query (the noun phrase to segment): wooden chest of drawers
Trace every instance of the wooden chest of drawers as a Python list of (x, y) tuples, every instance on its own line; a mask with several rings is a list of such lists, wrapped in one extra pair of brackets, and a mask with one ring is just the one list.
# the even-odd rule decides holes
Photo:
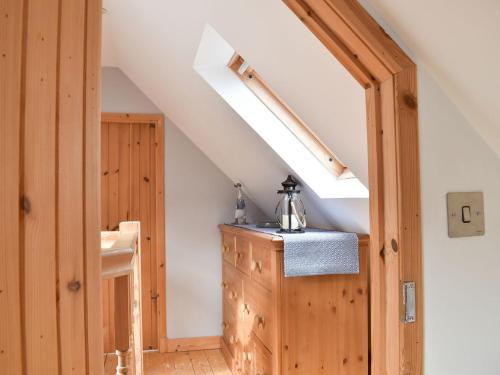
[(279, 237), (221, 224), (222, 246), (223, 333), (221, 343), (223, 354), (234, 375), (340, 375), (345, 374), (368, 375), (369, 319), (368, 250), (368, 236), (360, 236), (360, 273), (356, 275), (334, 275), (285, 278), (283, 272), (283, 240)]

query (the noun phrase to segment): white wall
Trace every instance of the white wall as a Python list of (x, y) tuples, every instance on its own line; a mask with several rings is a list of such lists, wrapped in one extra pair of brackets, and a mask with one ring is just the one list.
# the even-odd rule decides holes
[[(220, 237), (217, 224), (233, 221), (234, 216), (235, 194), (233, 182), (220, 171), (167, 117), (165, 123), (165, 177), (167, 276), (167, 328), (169, 338), (175, 338), (220, 335), (221, 315), (221, 297), (220, 286), (221, 280)], [(159, 109), (117, 68), (106, 67), (102, 71), (102, 112), (155, 113), (160, 113)], [(250, 221), (263, 220), (263, 215), (247, 197), (247, 207)]]
[(140, 91), (137, 87), (119, 68), (113, 67), (102, 67), (102, 112), (117, 112), (157, 114), (162, 112), (151, 100)]
[[(500, 160), (474, 130), (427, 72), (422, 67), (418, 74), (422, 195), (422, 207), (425, 309), (424, 323), (425, 375), (499, 375), (500, 358), (500, 227)], [(485, 200), (486, 234), (482, 237), (461, 238), (449, 239), (447, 233), (446, 193), (454, 191), (483, 191)]]
[(166, 187), (167, 217), (166, 221), (167, 271), (167, 326), (169, 338), (221, 335), (220, 327), (222, 316), (222, 305), (220, 288), (221, 278), (220, 236), (217, 224), (231, 221), (234, 216), (234, 189), (230, 180), (219, 171), (215, 165), (174, 126), (168, 124), (165, 137), (169, 140), (166, 146)]

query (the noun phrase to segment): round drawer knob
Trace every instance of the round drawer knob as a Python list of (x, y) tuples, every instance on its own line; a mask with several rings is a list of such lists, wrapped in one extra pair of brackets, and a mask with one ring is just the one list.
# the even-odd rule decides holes
[(243, 355), (244, 360), (248, 362), (251, 362), (252, 360), (252, 353), (248, 352), (244, 352)]
[(229, 324), (225, 322), (223, 322), (222, 325), (222, 330), (225, 331), (229, 326)]

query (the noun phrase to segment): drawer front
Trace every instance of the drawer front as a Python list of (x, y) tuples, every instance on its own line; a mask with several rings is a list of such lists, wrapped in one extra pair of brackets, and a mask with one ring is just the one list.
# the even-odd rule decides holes
[(243, 291), (242, 280), (240, 275), (238, 271), (232, 266), (224, 262), (223, 263), (223, 268), (222, 281), (221, 285), (223, 292), (223, 297), (224, 303), (227, 303), (231, 305), (236, 312), (243, 302)]
[(254, 375), (254, 347), (253, 340), (252, 340), (245, 345), (244, 345), (242, 350), (241, 353), (241, 363), (244, 375)]
[(236, 237), (236, 246), (235, 250), (236, 266), (239, 270), (249, 276), (251, 268), (251, 241), (243, 237)]
[(225, 301), (224, 300), (223, 313), (223, 321), (222, 325), (223, 337), (228, 349), (233, 357), (236, 357), (238, 347), (241, 342), (237, 329), (238, 327), (238, 315), (234, 308)]
[(275, 252), (270, 249), (263, 246), (263, 244), (258, 241), (254, 241), (252, 244), (252, 257), (250, 266), (251, 270), (251, 278), (264, 287), (269, 290), (272, 290), (272, 266), (271, 257), (275, 256)]
[(254, 375), (245, 373), (243, 364), (241, 360), (242, 354), (242, 350), (240, 345), (236, 346), (234, 350), (234, 357), (231, 351), (232, 350), (225, 340), (224, 338), (222, 341), (222, 352), (225, 360), (230, 370), (232, 375)]
[(246, 329), (254, 333), (272, 353), (273, 350), (272, 344), (273, 332), (273, 313), (272, 294), (267, 290), (258, 284), (250, 280), (245, 280), (244, 285), (244, 300), (243, 317)]
[(271, 353), (262, 345), (255, 339), (254, 350), (254, 375), (273, 375), (273, 357)]
[(232, 355), (229, 350), (229, 348), (226, 341), (224, 337), (223, 337), (221, 341), (221, 352), (228, 367), (229, 368), (232, 370), (234, 362), (234, 359)]
[(234, 265), (235, 263), (235, 236), (231, 234), (225, 233), (223, 233), (222, 240), (222, 252), (224, 260), (225, 260)]

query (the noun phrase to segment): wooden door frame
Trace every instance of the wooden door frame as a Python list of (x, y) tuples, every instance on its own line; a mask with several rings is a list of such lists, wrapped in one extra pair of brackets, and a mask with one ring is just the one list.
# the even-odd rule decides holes
[(157, 149), (157, 154), (155, 170), (156, 176), (156, 210), (155, 214), (156, 218), (156, 227), (163, 230), (156, 230), (156, 242), (157, 276), (157, 289), (158, 296), (157, 300), (158, 316), (157, 328), (158, 344), (158, 348), (161, 349), (162, 342), (166, 339), (167, 335), (166, 328), (166, 274), (165, 227), (165, 199), (164, 195), (165, 157), (165, 141), (164, 118), (163, 114), (113, 113), (102, 112), (101, 117), (101, 122), (119, 123), (128, 124), (137, 123), (154, 124), (156, 129), (155, 134), (155, 141)]
[[(418, 136), (417, 80), (415, 64), (356, 0), (282, 0), (344, 66), (363, 87), (366, 92), (370, 200), (371, 318), (371, 373), (375, 375), (422, 374), (423, 320), (423, 298), (421, 240), (419, 151)], [(404, 281), (414, 281), (416, 285), (416, 323), (404, 323), (402, 319), (404, 311), (402, 285)]]

